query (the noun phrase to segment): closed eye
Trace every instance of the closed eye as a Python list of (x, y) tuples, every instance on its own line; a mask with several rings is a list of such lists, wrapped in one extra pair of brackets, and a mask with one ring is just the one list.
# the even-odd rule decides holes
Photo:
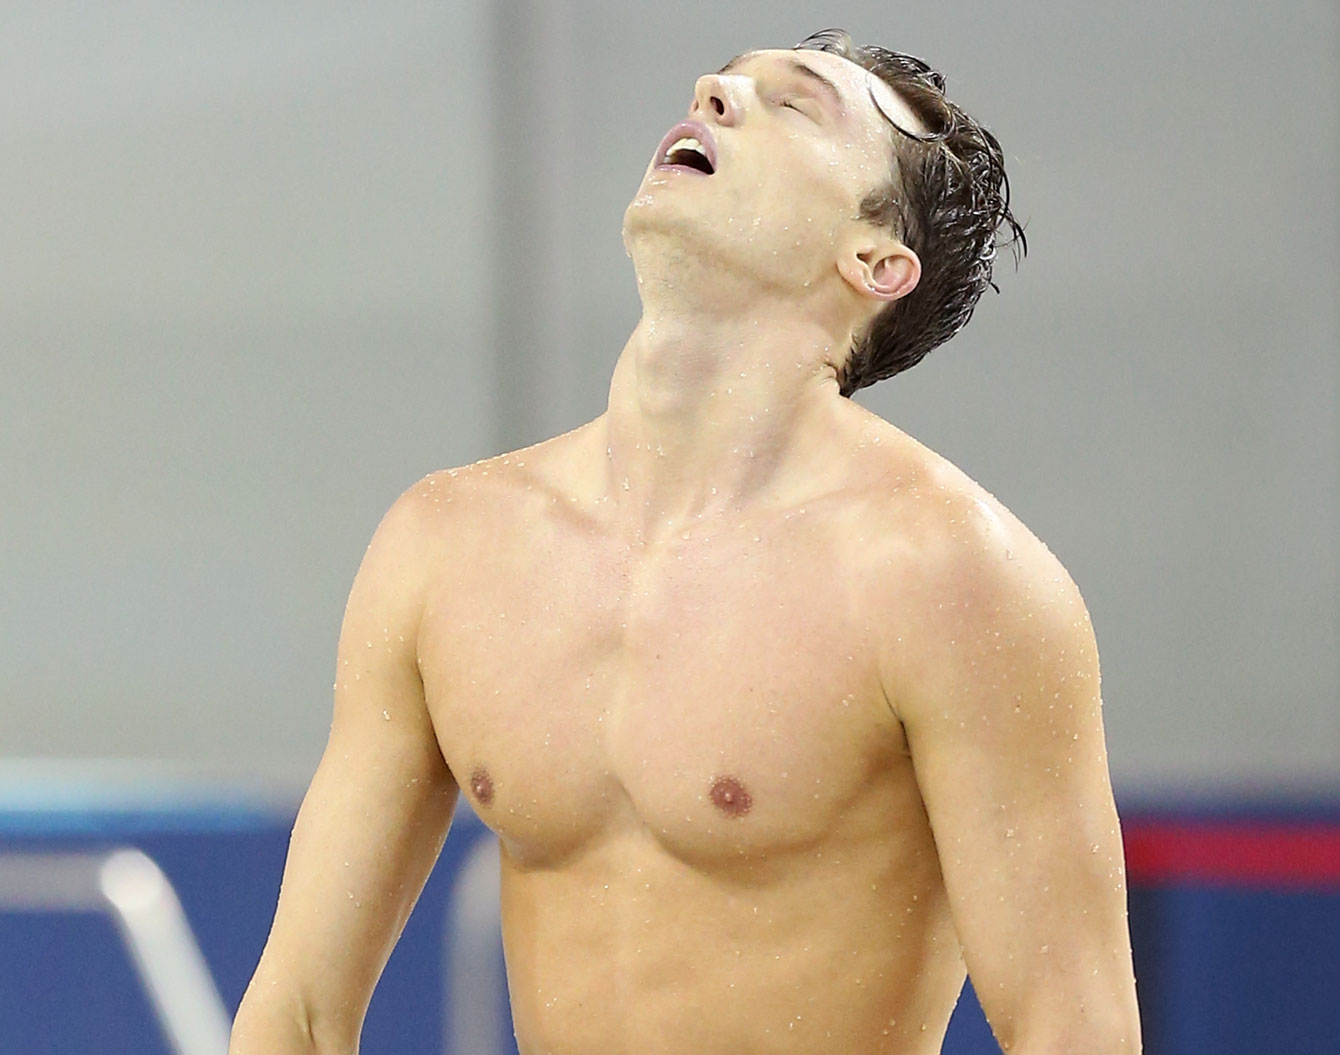
[(812, 114), (797, 104), (795, 99), (785, 98), (780, 101), (780, 105), (793, 110), (812, 120), (816, 119)]

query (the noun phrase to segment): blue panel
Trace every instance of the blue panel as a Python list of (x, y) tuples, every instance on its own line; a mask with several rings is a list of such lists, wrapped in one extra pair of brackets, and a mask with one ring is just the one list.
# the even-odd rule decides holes
[(173, 1055), (113, 922), (99, 913), (0, 914), (0, 1034), (0, 1052), (33, 1055), (82, 1052), (116, 1055)]
[[(1333, 1019), (1340, 999), (1340, 891), (1282, 892), (1183, 885), (1131, 891), (1131, 923), (1147, 1055), (1263, 1055), (1339, 1055), (1340, 1045)], [(144, 802), (133, 809), (93, 808), (0, 810), (0, 851), (23, 849), (66, 852), (134, 845), (154, 859), (176, 889), (229, 1013), (234, 1013), (269, 931), (293, 815), (223, 804), (216, 810)], [(88, 1052), (167, 1055), (167, 1044), (111, 919), (95, 913), (0, 913), (0, 1053)], [(451, 889), (463, 861), (486, 831), (464, 810), (375, 993), (363, 1036), (363, 1055), (439, 1055), (443, 1052), (446, 927)], [(943, 1051), (948, 1055), (999, 1055), (969, 985), (954, 1015)], [(499, 1053), (516, 1053), (507, 1022), (502, 1024)]]
[(950, 1021), (943, 1048), (943, 1055), (1001, 1055), (1000, 1049), (995, 1040), (970, 982), (967, 982)]
[(1145, 822), (1168, 823), (1201, 823), (1208, 822), (1279, 825), (1315, 824), (1326, 825), (1340, 824), (1340, 795), (1292, 795), (1277, 791), (1270, 794), (1249, 794), (1245, 793), (1202, 795), (1186, 793), (1176, 796), (1165, 794), (1152, 801), (1133, 796), (1120, 796), (1119, 809), (1123, 827), (1137, 826)]
[[(164, 806), (132, 810), (0, 811), (0, 851), (62, 852), (105, 851), (132, 845), (152, 858), (174, 887), (229, 1015), (234, 1014), (257, 963), (272, 921), (293, 818), (290, 814), (239, 810), (172, 809)], [(164, 1036), (111, 918), (98, 913), (0, 912), (0, 1053), (88, 1052), (169, 1055)], [(450, 889), (463, 860), (485, 832), (477, 820), (463, 810), (374, 993), (363, 1032), (363, 1055), (443, 1055), (445, 930)], [(501, 1055), (515, 1051), (508, 1022), (498, 1050)]]
[(1159, 916), (1162, 905), (1157, 891), (1134, 888), (1129, 891), (1129, 920), (1137, 991), (1145, 1055), (1173, 1055), (1167, 1044), (1167, 1029), (1163, 1021), (1168, 1008), (1170, 987), (1167, 975), (1169, 966), (1166, 946), (1171, 945), (1171, 938)]
[(445, 921), (450, 883), (462, 855), (462, 846), (467, 840), (449, 837), (447, 847), (433, 872), (376, 989), (365, 1024), (362, 1051), (368, 1055), (403, 1052), (419, 1055), (441, 1055), (444, 1030)]
[(1139, 899), (1142, 941), (1137, 959), (1138, 980), (1145, 1017), (1148, 1055), (1196, 1055), (1201, 1052), (1249, 1055), (1262, 1052), (1286, 1052), (1290, 1055), (1336, 1055), (1340, 1050), (1336, 1017), (1340, 1007), (1340, 892), (1278, 892), (1184, 886), (1143, 893)]
[[(89, 837), (85, 826), (76, 830), (69, 822), (56, 825), (58, 834), (43, 839), (30, 833), (0, 841), (0, 850), (43, 852), (104, 852), (131, 845), (152, 858), (173, 886), (230, 1015), (235, 1011), (265, 941), (273, 914), (286, 850), (290, 821), (276, 817), (267, 833), (250, 824), (240, 831), (221, 830), (219, 825), (202, 832), (157, 830), (129, 832), (127, 838), (115, 838), (107, 821), (98, 825), (99, 836)], [(46, 927), (57, 927), (72, 916), (44, 912), (32, 916)], [(29, 918), (28, 913), (0, 913), (7, 926)], [(115, 928), (108, 916), (80, 913), (72, 915), (96, 918), (115, 936)], [(44, 996), (54, 1016), (60, 998), (58, 990)], [(127, 954), (122, 950), (120, 971), (128, 971)]]

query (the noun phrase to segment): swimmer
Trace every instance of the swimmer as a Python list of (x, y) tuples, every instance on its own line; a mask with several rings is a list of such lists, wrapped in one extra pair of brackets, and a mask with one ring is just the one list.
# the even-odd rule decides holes
[(503, 938), (516, 1037), (522, 1055), (933, 1055), (968, 974), (1003, 1049), (1023, 1055), (1126, 1054), (1141, 1050), (1127, 925), (1122, 849), (1104, 747), (1096, 643), (1082, 598), (1060, 563), (1002, 504), (945, 459), (845, 397), (911, 366), (962, 327), (990, 279), (997, 245), (1018, 238), (997, 140), (943, 96), (943, 80), (919, 61), (826, 31), (791, 49), (750, 51), (696, 82), (686, 116), (657, 146), (623, 222), (644, 312), (614, 368), (606, 412), (562, 437), (418, 482), (384, 516), (354, 581), (341, 630), (329, 743), (297, 818), (272, 931), (235, 1022), (231, 1055), (355, 1052), (368, 1000), (464, 795), (500, 841)]

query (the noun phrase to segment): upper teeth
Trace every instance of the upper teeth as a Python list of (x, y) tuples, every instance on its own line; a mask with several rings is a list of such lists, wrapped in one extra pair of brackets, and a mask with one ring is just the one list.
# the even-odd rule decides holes
[(703, 145), (698, 139), (691, 137), (683, 137), (674, 142), (667, 151), (667, 156), (679, 150), (684, 149), (691, 150), (702, 154), (706, 157), (707, 153)]

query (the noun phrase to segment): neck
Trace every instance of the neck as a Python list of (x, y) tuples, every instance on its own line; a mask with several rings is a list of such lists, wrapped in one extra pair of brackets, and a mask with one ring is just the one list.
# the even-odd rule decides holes
[(748, 313), (703, 315), (684, 310), (647, 310), (627, 343), (614, 371), (605, 419), (609, 494), (628, 510), (636, 531), (644, 538), (658, 538), (683, 529), (694, 520), (743, 510), (756, 502), (784, 494), (790, 481), (800, 479), (806, 467), (815, 468), (825, 456), (832, 415), (846, 403), (839, 394), (833, 361), (847, 352), (821, 324), (762, 310), (756, 302)]

